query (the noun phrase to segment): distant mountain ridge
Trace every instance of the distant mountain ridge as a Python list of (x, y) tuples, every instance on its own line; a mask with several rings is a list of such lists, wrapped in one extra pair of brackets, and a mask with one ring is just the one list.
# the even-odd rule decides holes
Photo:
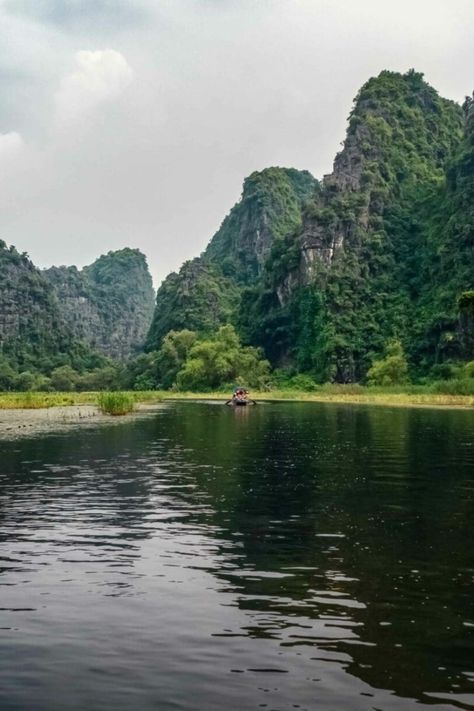
[(79, 270), (75, 267), (53, 267), (43, 272), (53, 287), (58, 300), (60, 312), (64, 321), (71, 329), (76, 338), (106, 356), (123, 361), (138, 351), (143, 344), (153, 316), (155, 294), (145, 256), (137, 249), (124, 248), (101, 256), (90, 265)]
[(145, 257), (139, 250), (124, 249), (101, 256), (92, 264), (80, 271), (75, 267), (55, 267), (40, 271), (26, 255), (0, 240), (0, 355), (17, 370), (36, 370), (47, 372), (60, 365), (69, 364), (81, 368), (97, 361), (94, 353), (119, 360), (125, 360), (142, 346), (151, 321), (154, 305), (154, 292)]

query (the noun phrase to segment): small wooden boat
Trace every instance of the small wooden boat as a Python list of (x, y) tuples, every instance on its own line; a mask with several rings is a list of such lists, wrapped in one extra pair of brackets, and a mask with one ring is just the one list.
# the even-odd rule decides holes
[(234, 398), (233, 398), (231, 402), (232, 405), (235, 406), (246, 406), (248, 405), (250, 401), (248, 399)]
[(256, 405), (256, 402), (248, 397), (248, 391), (244, 388), (236, 388), (233, 393), (232, 398), (226, 402), (226, 405), (238, 407), (241, 407), (249, 405)]

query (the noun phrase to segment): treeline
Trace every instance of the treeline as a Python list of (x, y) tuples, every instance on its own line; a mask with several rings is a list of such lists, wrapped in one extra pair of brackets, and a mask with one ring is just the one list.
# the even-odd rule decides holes
[[(236, 331), (231, 324), (219, 328), (215, 335), (204, 335), (186, 329), (168, 332), (159, 350), (143, 353), (125, 363), (119, 363), (97, 356), (100, 365), (79, 370), (67, 364), (58, 366), (45, 373), (35, 370), (15, 371), (4, 358), (0, 358), (0, 391), (81, 392), (125, 390), (145, 391), (162, 390), (207, 392), (231, 388), (239, 383), (259, 391), (283, 389), (313, 391), (322, 386), (311, 374), (298, 371), (294, 366), (272, 369), (261, 349), (242, 345)], [(474, 360), (466, 362), (446, 362), (433, 368), (429, 376), (417, 377), (411, 371), (401, 341), (395, 339), (387, 342), (382, 357), (374, 359), (362, 384), (369, 387), (388, 388), (396, 386), (408, 389), (413, 386), (427, 387), (433, 391), (456, 394), (474, 394)]]
[(206, 391), (227, 387), (240, 382), (257, 389), (268, 389), (272, 383), (270, 364), (264, 357), (260, 349), (242, 346), (235, 330), (231, 325), (221, 327), (213, 336), (204, 336), (190, 330), (174, 331), (167, 334), (160, 350), (144, 353), (124, 364), (103, 359), (100, 367), (80, 371), (67, 364), (56, 367), (47, 373), (36, 371), (15, 371), (5, 359), (0, 359), (0, 391), (60, 391), (141, 390), (164, 390), (169, 389)]

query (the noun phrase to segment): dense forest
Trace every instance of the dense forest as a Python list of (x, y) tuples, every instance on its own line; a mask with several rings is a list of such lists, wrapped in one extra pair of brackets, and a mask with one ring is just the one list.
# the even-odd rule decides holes
[(34, 382), (36, 387), (59, 387), (57, 368), (68, 388), (100, 387), (210, 389), (241, 381), (255, 387), (290, 384), (311, 387), (324, 382), (387, 385), (448, 379), (471, 382), (474, 375), (474, 100), (468, 97), (462, 107), (441, 97), (414, 69), (403, 75), (386, 70), (363, 85), (354, 102), (342, 151), (335, 158), (333, 172), (319, 181), (306, 171), (276, 167), (253, 173), (245, 180), (240, 200), (231, 210), (203, 253), (166, 278), (158, 290), (153, 314), (151, 279), (143, 256), (136, 249), (110, 253), (83, 270), (61, 267), (38, 272), (24, 255), (0, 245), (2, 372), (7, 372), (0, 386), (7, 389)]

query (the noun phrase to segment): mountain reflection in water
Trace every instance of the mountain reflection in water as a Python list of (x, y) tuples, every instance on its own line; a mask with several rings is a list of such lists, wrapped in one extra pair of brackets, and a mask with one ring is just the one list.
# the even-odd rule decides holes
[(109, 709), (278, 709), (411, 709), (423, 702), (441, 709), (474, 708), (474, 620), (472, 523), (474, 519), (474, 412), (290, 403), (235, 409), (210, 404), (178, 403), (166, 405), (153, 417), (113, 425), (0, 444), (0, 539), (2, 543), (0, 585), (0, 706), (2, 710)]

